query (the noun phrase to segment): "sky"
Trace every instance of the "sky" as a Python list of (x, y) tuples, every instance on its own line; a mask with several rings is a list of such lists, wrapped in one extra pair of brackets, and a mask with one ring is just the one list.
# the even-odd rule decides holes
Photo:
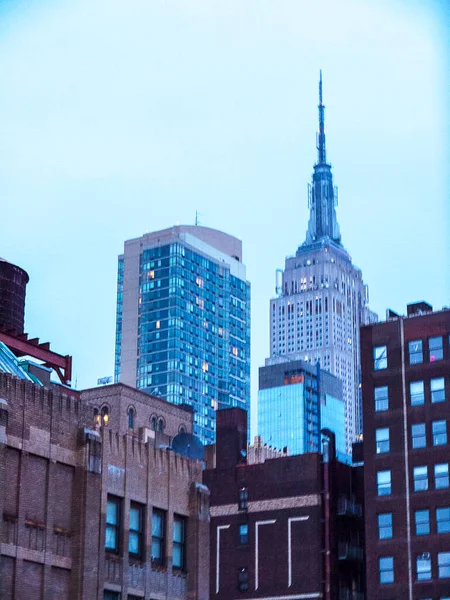
[(202, 225), (219, 229), (243, 239), (244, 261), (252, 288), (252, 408), (254, 417), (258, 368), (269, 353), (269, 299), (275, 294), (275, 272), (304, 240), (308, 222), (307, 187), (315, 160), (319, 69), (323, 70), (328, 155), (339, 190), (338, 218), (344, 244), (370, 288), (370, 306), (383, 318), (387, 307), (404, 313), (408, 302), (425, 299), (438, 308), (450, 304), (449, 91), (450, 10), (445, 1), (428, 0), (238, 0), (0, 0), (0, 256), (23, 267), (31, 276), (27, 291), (26, 330), (30, 335), (50, 342), (56, 351), (74, 356), (74, 381), (79, 389), (95, 385), (98, 377), (113, 375), (117, 259), (125, 240), (178, 223), (194, 224), (196, 210)]

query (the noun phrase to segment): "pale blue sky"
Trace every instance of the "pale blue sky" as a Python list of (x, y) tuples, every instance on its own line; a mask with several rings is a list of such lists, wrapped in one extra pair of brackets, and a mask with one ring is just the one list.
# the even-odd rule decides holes
[(26, 331), (51, 342), (56, 351), (72, 354), (79, 388), (96, 384), (97, 377), (112, 374), (117, 260), (125, 239), (178, 223), (192, 223), (198, 208), (201, 223), (241, 237), (252, 290), (252, 392), (257, 390), (257, 369), (268, 353), (268, 305), (274, 290), (274, 272), (304, 239), (308, 219), (306, 191), (315, 158), (315, 133), (317, 126), (317, 83), (319, 68), (323, 68), (328, 154), (339, 190), (338, 216), (344, 243), (370, 286), (371, 307), (383, 315), (386, 306), (402, 312), (407, 302), (424, 298), (439, 308), (450, 300), (449, 205), (448, 178), (449, 152), (448, 87), (449, 13), (444, 11), (445, 2), (409, 0), (225, 0), (0, 0), (0, 255), (24, 267), (29, 273)]

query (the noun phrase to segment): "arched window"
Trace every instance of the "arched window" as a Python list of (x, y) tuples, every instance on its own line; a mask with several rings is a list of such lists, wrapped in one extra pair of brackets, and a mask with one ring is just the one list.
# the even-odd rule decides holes
[(135, 412), (134, 410), (131, 406), (128, 410), (128, 429), (134, 430)]
[(158, 430), (159, 432), (163, 432), (165, 427), (164, 422), (164, 421), (161, 417), (158, 422)]
[(153, 416), (151, 419), (151, 427), (155, 432), (157, 429), (157, 420), (156, 416)]
[(101, 409), (101, 416), (103, 417), (105, 415), (109, 415), (109, 407), (106, 405), (104, 405)]

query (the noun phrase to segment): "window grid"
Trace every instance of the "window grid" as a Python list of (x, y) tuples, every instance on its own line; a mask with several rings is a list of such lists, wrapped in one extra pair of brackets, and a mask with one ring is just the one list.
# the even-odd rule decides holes
[(415, 340), (408, 343), (409, 353), (409, 365), (419, 364), (423, 362), (423, 345), (422, 340)]
[(389, 406), (388, 393), (388, 386), (383, 386), (381, 387), (377, 387), (374, 389), (375, 407), (375, 411), (378, 412), (388, 410)]
[(381, 370), (387, 368), (387, 346), (379, 346), (373, 348), (374, 370)]
[(438, 421), (432, 421), (432, 437), (434, 446), (443, 445), (447, 444), (447, 429), (446, 420), (442, 420)]
[(165, 563), (165, 520), (165, 512), (158, 509), (153, 509), (152, 520), (152, 562), (162, 565)]
[(445, 402), (445, 382), (443, 377), (439, 378), (431, 379), (430, 382), (431, 402), (434, 403)]
[(106, 551), (118, 553), (119, 551), (120, 535), (121, 503), (121, 499), (113, 496), (108, 496), (107, 502), (106, 517), (105, 547)]
[(410, 384), (410, 400), (412, 406), (420, 405), (424, 404), (424, 381), (411, 381)]
[(378, 496), (389, 495), (391, 494), (391, 470), (386, 470), (384, 471), (377, 471), (377, 490)]
[(135, 557), (142, 558), (143, 544), (143, 526), (144, 520), (143, 516), (144, 512), (144, 507), (137, 503), (131, 503), (130, 507), (129, 530), (129, 554)]
[(178, 569), (185, 570), (186, 562), (186, 554), (185, 550), (186, 538), (186, 518), (176, 515), (175, 514), (173, 524), (173, 537), (172, 560), (173, 567)]
[(430, 532), (430, 514), (428, 509), (424, 509), (426, 510), (421, 510), (415, 511), (415, 521), (416, 535), (428, 535)]
[(379, 557), (379, 578), (380, 584), (384, 584), (393, 583), (394, 579), (394, 559), (391, 555), (387, 557)]
[(449, 468), (448, 463), (442, 463), (434, 465), (435, 488), (438, 489), (444, 489), (449, 487)]
[(413, 449), (424, 448), (426, 447), (426, 430), (425, 423), (421, 423), (419, 424), (414, 424), (411, 426), (412, 446)]
[(393, 534), (392, 521), (392, 513), (383, 513), (378, 515), (378, 539), (391, 539)]
[(431, 557), (429, 553), (424, 553), (417, 556), (416, 559), (416, 572), (417, 580), (420, 581), (431, 580)]
[(439, 360), (443, 359), (443, 340), (442, 335), (438, 337), (433, 337), (429, 338), (428, 342), (429, 346), (429, 356), (430, 362), (434, 362), (435, 360)]
[(436, 515), (437, 533), (450, 533), (450, 507), (442, 507), (436, 509)]
[(413, 471), (414, 485), (414, 491), (426, 491), (428, 488), (428, 466), (420, 466), (418, 467), (414, 467)]
[(390, 451), (390, 443), (389, 428), (381, 428), (376, 430), (376, 454), (387, 453)]
[(450, 578), (450, 552), (442, 552), (438, 554), (438, 576), (440, 579), (445, 578)]

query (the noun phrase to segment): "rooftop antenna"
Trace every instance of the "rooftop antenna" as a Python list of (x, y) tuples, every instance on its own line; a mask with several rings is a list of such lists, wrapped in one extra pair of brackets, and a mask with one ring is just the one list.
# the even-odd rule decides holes
[(199, 220), (199, 216), (203, 216), (204, 215), (197, 210), (196, 209), (195, 216), (195, 226), (197, 226), (201, 225), (201, 222)]
[(322, 80), (322, 70), (320, 70), (319, 89), (319, 103), (318, 107), (319, 111), (319, 130), (317, 140), (318, 160), (318, 164), (326, 164), (326, 155), (325, 134), (324, 119), (325, 111), (325, 107), (323, 103)]

